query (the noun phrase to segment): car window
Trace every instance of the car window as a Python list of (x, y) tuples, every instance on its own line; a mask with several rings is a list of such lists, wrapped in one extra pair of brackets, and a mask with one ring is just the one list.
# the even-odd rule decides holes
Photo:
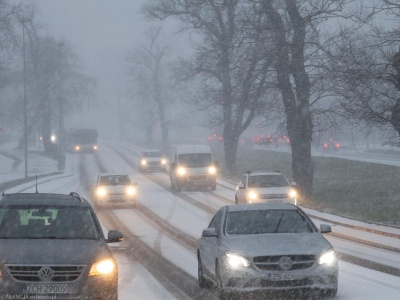
[(100, 181), (100, 185), (125, 185), (130, 184), (130, 180), (128, 175), (111, 175), (109, 176), (105, 176), (101, 177)]
[(237, 211), (229, 212), (226, 221), (226, 227), (225, 229), (227, 234), (252, 234), (275, 233), (291, 233), (314, 232), (312, 224), (296, 210), (249, 210), (247, 211)]
[(162, 156), (161, 152), (152, 151), (150, 152), (144, 152), (143, 155), (145, 157), (160, 157)]
[(241, 184), (245, 186), (246, 182), (246, 175), (244, 176), (242, 176), (240, 181), (239, 184)]
[(218, 211), (216, 215), (213, 218), (210, 223), (208, 227), (211, 228), (215, 228), (217, 233), (219, 230), (222, 218), (222, 211)]
[(5, 239), (20, 239), (22, 238), (33, 239), (99, 239), (100, 236), (92, 215), (88, 208), (83, 207), (25, 206), (0, 207), (0, 238)]
[(275, 187), (284, 187), (289, 186), (289, 184), (285, 177), (282, 175), (253, 175), (255, 176), (250, 176), (248, 182), (248, 187), (254, 188)]
[(188, 153), (186, 154), (180, 154), (178, 155), (179, 161), (180, 164), (189, 167), (202, 167), (209, 166), (212, 162), (212, 158), (211, 153)]

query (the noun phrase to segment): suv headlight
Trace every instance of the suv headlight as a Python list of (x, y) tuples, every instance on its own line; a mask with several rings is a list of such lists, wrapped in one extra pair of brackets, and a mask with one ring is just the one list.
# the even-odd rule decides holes
[(167, 164), (167, 160), (166, 159), (162, 159), (161, 162), (162, 165), (166, 165)]
[(336, 261), (336, 256), (334, 251), (332, 250), (330, 250), (320, 255), (319, 260), (318, 259), (319, 264), (322, 264), (330, 266)]
[(107, 259), (100, 261), (93, 264), (90, 270), (89, 275), (89, 276), (104, 275), (110, 274), (115, 268), (116, 266), (115, 262), (111, 259)]
[(230, 253), (226, 253), (225, 256), (226, 262), (228, 266), (234, 269), (240, 268), (243, 267), (248, 267), (250, 264), (249, 260), (246, 258), (242, 256), (236, 254)]
[(136, 189), (133, 187), (128, 187), (126, 190), (126, 194), (129, 195), (135, 195), (136, 193)]
[(144, 159), (141, 160), (141, 165), (143, 166), (147, 165), (147, 161)]

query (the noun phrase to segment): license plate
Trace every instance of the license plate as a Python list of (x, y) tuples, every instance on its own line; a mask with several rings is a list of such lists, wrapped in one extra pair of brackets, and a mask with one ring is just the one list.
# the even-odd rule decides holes
[(294, 280), (298, 279), (294, 274), (290, 273), (268, 273), (268, 280), (275, 281), (281, 281)]
[(22, 285), (23, 293), (26, 294), (67, 294), (68, 292), (68, 285), (66, 284), (24, 284)]

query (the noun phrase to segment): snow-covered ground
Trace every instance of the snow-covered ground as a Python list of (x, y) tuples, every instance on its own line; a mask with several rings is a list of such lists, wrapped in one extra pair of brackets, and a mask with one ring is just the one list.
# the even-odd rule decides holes
[[(199, 237), (203, 228), (207, 226), (213, 214), (202, 210), (163, 188), (145, 175), (140, 174), (129, 165), (110, 148), (104, 145), (99, 153), (101, 161), (106, 169), (131, 174), (136, 180), (140, 189), (139, 203), (161, 219), (195, 239)], [(145, 243), (183, 270), (190, 276), (197, 277), (197, 266), (196, 253), (178, 241), (163, 233), (147, 218), (136, 209), (113, 209), (113, 213), (133, 235), (140, 236)], [(373, 300), (383, 298), (390, 300), (399, 299), (400, 291), (400, 277), (390, 275), (344, 262), (340, 262), (339, 289), (336, 299), (354, 299)], [(173, 295), (137, 260), (126, 254), (123, 243), (119, 245), (112, 245), (119, 265), (120, 278), (119, 295), (120, 299), (176, 299)], [(45, 192), (68, 193), (74, 190), (91, 200), (80, 180), (78, 164), (79, 155), (68, 155), (66, 169), (64, 174), (38, 179), (38, 186), (39, 192)], [(0, 183), (24, 177), (23, 153), (14, 150), (13, 145), (9, 144), (0, 146), (0, 152), (9, 153), (21, 159), (21, 163), (14, 169), (13, 165), (14, 161), (9, 155), (5, 156), (0, 154)], [(29, 155), (29, 175), (51, 173), (57, 171), (57, 165), (54, 161), (39, 155)], [(309, 209), (307, 213), (317, 215), (322, 218), (331, 219), (338, 222), (345, 222), (355, 226), (364, 226), (375, 230), (386, 231), (399, 234), (399, 230), (342, 218), (320, 213)], [(217, 200), (206, 192), (194, 192), (186, 194), (194, 199), (215, 209), (228, 203)], [(94, 181), (99, 172), (93, 155), (88, 154), (85, 158), (85, 166), (89, 172), (90, 180)], [(7, 190), (6, 192), (35, 192), (35, 182), (28, 182)], [(221, 197), (228, 198), (233, 194), (231, 190), (218, 186), (217, 192)], [(345, 227), (333, 226), (333, 231), (338, 231), (346, 235), (350, 229)], [(372, 249), (365, 247), (361, 250), (372, 256), (377, 256)], [(104, 230), (113, 229), (105, 220), (102, 224)], [(391, 254), (387, 252), (387, 256), (378, 259), (389, 259)], [(120, 147), (121, 151), (129, 152), (126, 147)], [(164, 181), (165, 173), (158, 176)], [(385, 256), (384, 252), (379, 252), (379, 256)], [(381, 237), (382, 241), (373, 241), (383, 243), (385, 238)], [(394, 244), (398, 249), (400, 244)], [(132, 161), (136, 160), (132, 154)], [(355, 247), (356, 251), (362, 251)]]

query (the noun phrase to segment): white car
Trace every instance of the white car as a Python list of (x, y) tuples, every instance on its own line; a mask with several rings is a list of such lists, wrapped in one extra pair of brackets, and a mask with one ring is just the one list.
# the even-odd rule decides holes
[(242, 177), (235, 191), (235, 204), (244, 203), (260, 203), (265, 202), (272, 203), (270, 202), (288, 203), (297, 205), (297, 191), (292, 187), (296, 185), (294, 182), (290, 183), (285, 176), (278, 171), (248, 171)]
[(167, 158), (164, 156), (162, 154), (159, 150), (155, 150), (151, 149), (150, 150), (146, 150), (142, 152), (141, 156), (139, 158), (139, 164), (138, 162), (139, 170), (140, 172), (147, 171), (166, 171), (166, 169), (168, 162)]
[(338, 288), (338, 260), (332, 245), (322, 234), (331, 232), (330, 225), (320, 224), (320, 231), (307, 215), (297, 206), (288, 204), (268, 203), (244, 204), (224, 206), (214, 216), (207, 229), (203, 229), (202, 236), (198, 242), (197, 256), (198, 260), (198, 281), (201, 288), (211, 287), (216, 284), (220, 299), (232, 299), (233, 294), (273, 292), (304, 293), (314, 293), (329, 296), (335, 296)]
[(137, 184), (131, 181), (130, 177), (126, 174), (103, 173), (98, 176), (93, 191), (93, 199), (94, 203), (97, 208), (103, 208), (107, 206), (116, 205), (126, 205), (132, 207), (136, 207), (137, 193)]

